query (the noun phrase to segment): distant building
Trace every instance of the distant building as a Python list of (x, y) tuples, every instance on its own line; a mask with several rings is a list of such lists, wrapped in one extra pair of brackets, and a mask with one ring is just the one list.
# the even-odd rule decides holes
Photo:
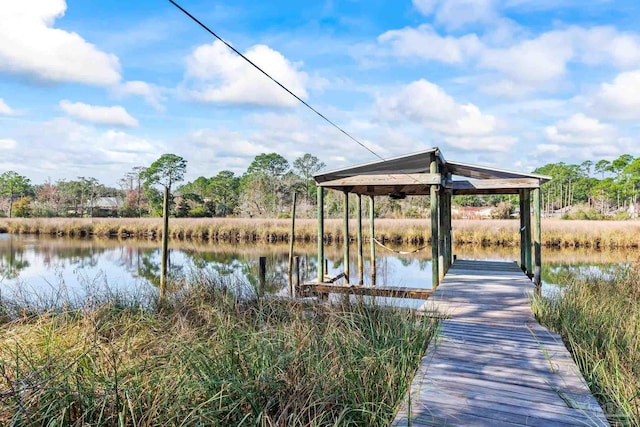
[(88, 202), (88, 207), (89, 205), (93, 216), (116, 216), (118, 209), (122, 208), (124, 204), (123, 200), (117, 197), (100, 197)]
[(454, 206), (451, 210), (453, 217), (457, 219), (488, 219), (492, 217), (492, 213), (493, 207), (489, 206), (478, 207), (472, 206)]

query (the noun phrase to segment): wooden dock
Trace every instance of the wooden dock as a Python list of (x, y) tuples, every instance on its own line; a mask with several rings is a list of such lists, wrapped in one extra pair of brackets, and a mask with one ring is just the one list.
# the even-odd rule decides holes
[(411, 387), (394, 420), (393, 426), (605, 426), (609, 425), (599, 405), (588, 389), (580, 373), (560, 337), (537, 323), (530, 308), (529, 295), (534, 289), (532, 283), (515, 263), (458, 260), (451, 267), (444, 280), (421, 309), (445, 317), (437, 337), (431, 342), (414, 378)]

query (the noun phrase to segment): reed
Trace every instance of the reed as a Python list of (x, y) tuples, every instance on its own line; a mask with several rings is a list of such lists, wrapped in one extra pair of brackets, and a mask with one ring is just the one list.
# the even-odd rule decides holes
[(614, 425), (633, 426), (640, 425), (640, 261), (629, 267), (621, 267), (611, 276), (574, 276), (569, 278), (566, 288), (550, 297), (535, 297), (532, 304), (535, 313), (542, 323), (560, 334), (573, 355), (594, 395), (598, 398), (609, 419)]
[(271, 299), (238, 299), (234, 289), (240, 284), (193, 273), (186, 284), (174, 283), (180, 290), (164, 302), (115, 295), (54, 304), (35, 304), (0, 300), (0, 425), (133, 425), (307, 426), (320, 425), (389, 425), (434, 331), (435, 323), (404, 310), (358, 305), (315, 305)]
[[(75, 219), (53, 218), (13, 219), (0, 219), (0, 232), (79, 237), (89, 236), (102, 237), (131, 237), (156, 239), (162, 235), (161, 218), (97, 218)], [(247, 243), (263, 242), (270, 243), (288, 242), (290, 236), (290, 219), (208, 218), (177, 218), (170, 221), (170, 238), (180, 241), (190, 240)], [(568, 221), (547, 219), (542, 222), (542, 242), (545, 247), (598, 248), (640, 248), (640, 221)], [(517, 220), (453, 220), (454, 243), (461, 245), (500, 246), (519, 246), (519, 224)], [(377, 219), (376, 224), (376, 238), (383, 241), (406, 244), (423, 245), (429, 241), (431, 232), (428, 219)], [(315, 220), (300, 219), (296, 221), (296, 240), (310, 242), (317, 240), (317, 225)], [(325, 223), (325, 242), (343, 242), (345, 237), (340, 219), (327, 219)], [(349, 239), (355, 239), (355, 219), (351, 225)], [(368, 239), (368, 225), (365, 219), (363, 235)]]

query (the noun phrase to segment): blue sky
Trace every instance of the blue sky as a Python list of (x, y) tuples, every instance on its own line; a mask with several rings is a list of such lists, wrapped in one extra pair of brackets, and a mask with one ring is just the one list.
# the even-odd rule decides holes
[[(550, 162), (579, 163), (588, 159), (614, 158), (625, 153), (640, 157), (640, 31), (640, 4), (635, 0), (564, 0), (262, 1), (221, 1), (183, 0), (179, 3), (268, 72), (384, 158), (439, 146), (448, 159), (526, 171)], [(37, 182), (93, 176), (112, 186), (132, 167), (149, 164), (163, 153), (176, 153), (188, 160), (188, 179), (213, 175), (226, 168), (241, 174), (257, 154), (276, 151), (290, 160), (311, 152), (333, 168), (373, 160), (374, 156), (336, 131), (230, 52), (167, 1), (23, 0), (5, 3), (0, 10), (0, 171), (15, 170)]]

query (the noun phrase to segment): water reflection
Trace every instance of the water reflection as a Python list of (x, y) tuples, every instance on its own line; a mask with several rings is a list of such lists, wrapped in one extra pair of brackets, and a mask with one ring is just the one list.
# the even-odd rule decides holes
[[(0, 295), (5, 297), (18, 289), (38, 295), (64, 290), (68, 294), (81, 295), (89, 289), (105, 286), (112, 290), (135, 291), (145, 289), (153, 291), (159, 282), (160, 264), (159, 242), (148, 240), (69, 239), (31, 236), (0, 235)], [(237, 245), (188, 242), (172, 242), (169, 257), (170, 276), (179, 280), (195, 272), (228, 279), (245, 284), (251, 290), (258, 286), (258, 260), (260, 256), (267, 256), (267, 293), (282, 294), (287, 293), (288, 263), (288, 245)], [(611, 269), (622, 263), (636, 262), (640, 256), (639, 251), (557, 250), (544, 249), (543, 254), (543, 282), (561, 284), (566, 282), (567, 275), (577, 271), (594, 274), (610, 274)], [(403, 256), (379, 248), (377, 252), (377, 284), (431, 288), (431, 270), (430, 249)], [(519, 249), (515, 247), (497, 247), (487, 248), (462, 246), (453, 249), (459, 259), (512, 260), (519, 259)], [(301, 256), (301, 280), (312, 280), (316, 277), (316, 244), (296, 245), (296, 254)], [(328, 246), (325, 252), (328, 259), (328, 274), (335, 276), (344, 270), (341, 246)], [(354, 247), (350, 263), (351, 283), (357, 283), (357, 261)], [(368, 258), (369, 251), (365, 251), (364, 282), (370, 284), (370, 264)]]

